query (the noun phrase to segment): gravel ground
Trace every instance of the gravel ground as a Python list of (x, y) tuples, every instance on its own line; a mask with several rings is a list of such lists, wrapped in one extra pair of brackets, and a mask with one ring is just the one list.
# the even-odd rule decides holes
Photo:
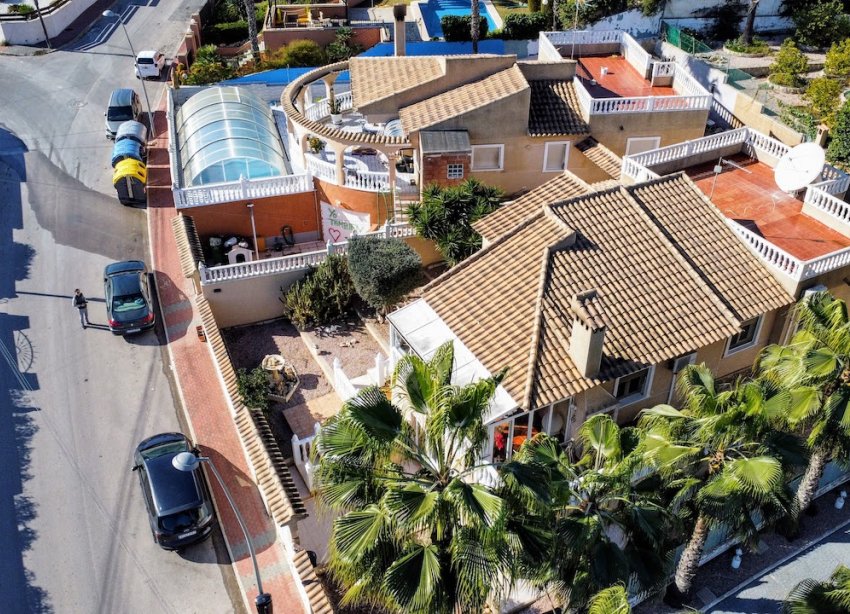
[(382, 353), (379, 344), (368, 331), (361, 320), (357, 316), (353, 315), (344, 321), (333, 325), (311, 329), (307, 332), (320, 357), (327, 361), (328, 366), (332, 366), (334, 359), (339, 358), (343, 370), (349, 378), (355, 378), (365, 374), (369, 368), (374, 367), (376, 353)]
[[(847, 518), (848, 509), (838, 510), (833, 505), (839, 491), (847, 486), (841, 486), (820, 497), (814, 504), (814, 515), (807, 513), (802, 522), (802, 530), (798, 538), (791, 541), (773, 532), (765, 533), (758, 553), (752, 553), (746, 550), (739, 570), (733, 570), (730, 565), (734, 550), (727, 551), (700, 568), (695, 580), (694, 600), (691, 605), (695, 608), (705, 605), (695, 594), (708, 588), (717, 598), (736, 586), (789, 554), (815, 542)], [(645, 602), (634, 609), (635, 614), (677, 614), (681, 612), (693, 612), (693, 610), (669, 608), (659, 600)]]

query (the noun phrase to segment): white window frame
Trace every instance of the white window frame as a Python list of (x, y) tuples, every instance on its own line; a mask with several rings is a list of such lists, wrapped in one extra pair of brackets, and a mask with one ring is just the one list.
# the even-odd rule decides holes
[[(654, 378), (655, 364), (648, 367), (622, 376), (615, 379), (613, 389), (613, 395), (617, 403), (620, 407), (629, 405), (647, 398), (650, 394)], [(645, 382), (641, 392), (632, 394), (622, 398), (617, 398), (617, 390), (622, 379), (628, 378), (630, 379), (637, 374), (644, 371), (647, 373)]]
[[(447, 166), (447, 179), (464, 179), (464, 165), (461, 163), (448, 163)], [(460, 173), (458, 175), (456, 171), (453, 175), (452, 171), (454, 167), (455, 172), (458, 168)]]
[(764, 319), (763, 315), (760, 315), (755, 318), (752, 318), (741, 324), (746, 324), (754, 319), (755, 319), (755, 331), (752, 339), (748, 342), (733, 348), (732, 343), (734, 338), (739, 336), (740, 333), (735, 334), (727, 339), (724, 352), (724, 357), (726, 357), (739, 352), (747, 350), (758, 344)]
[[(646, 151), (650, 151), (656, 149), (660, 147), (661, 137), (659, 136), (644, 136), (640, 137), (632, 137), (627, 139), (625, 154), (627, 156), (631, 155), (634, 153), (642, 153)], [(647, 141), (649, 140), (654, 141), (654, 146), (647, 149), (644, 149), (639, 152), (631, 152), (630, 149), (633, 143), (637, 143), (643, 141)]]
[[(530, 432), (533, 422), (535, 413), (541, 411), (549, 411), (542, 427), (542, 432), (550, 435), (552, 418), (554, 413), (554, 405), (550, 404), (527, 411), (520, 412), (506, 418), (499, 419), (488, 426), (488, 439), (486, 443), (485, 454), (491, 461), (493, 457), (493, 450), (495, 443), (495, 432), (496, 428), (504, 423), (509, 423), (508, 435), (506, 439), (505, 456), (505, 462), (511, 461), (513, 451), (513, 447), (514, 429), (515, 423), (518, 418), (526, 417)], [(565, 429), (565, 434), (568, 430), (569, 429)]]
[[(504, 170), (504, 144), (489, 144), (485, 145), (472, 145), (471, 166), (471, 170), (475, 172), (496, 172)], [(499, 148), (499, 162), (497, 168), (476, 168), (476, 150), (481, 149), (485, 149), (488, 148)]]
[[(555, 173), (562, 172), (568, 168), (570, 154), (570, 150), (572, 145), (572, 141), (554, 141), (545, 143), (543, 169), (543, 173)], [(563, 165), (561, 169), (550, 169), (549, 164), (550, 146), (565, 146)]]

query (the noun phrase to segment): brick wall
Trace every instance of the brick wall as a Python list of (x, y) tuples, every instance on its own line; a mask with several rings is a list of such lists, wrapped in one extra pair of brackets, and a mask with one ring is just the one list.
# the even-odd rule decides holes
[[(443, 154), (441, 155), (432, 155), (424, 156), (422, 166), (422, 176), (423, 186), (433, 182), (443, 186), (448, 186), (457, 185), (470, 176), (471, 154)], [(464, 169), (463, 177), (460, 179), (448, 179), (448, 164), (462, 164)]]
[[(264, 29), (261, 35), (267, 52), (273, 52), (296, 40), (311, 40), (324, 47), (336, 38), (336, 28), (276, 28), (274, 29)], [(353, 28), (352, 42), (367, 50), (381, 41), (381, 26)], [(313, 9), (313, 15), (317, 16), (317, 11)]]

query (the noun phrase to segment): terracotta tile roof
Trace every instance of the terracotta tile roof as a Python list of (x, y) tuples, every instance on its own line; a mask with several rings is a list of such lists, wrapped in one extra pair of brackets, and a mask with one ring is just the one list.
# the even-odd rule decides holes
[[(724, 339), (738, 332), (744, 313), (757, 313), (791, 302), (756, 259), (741, 248), (726, 225), (712, 222), (719, 215), (708, 200), (689, 197), (697, 189), (679, 176), (670, 176), (646, 186), (622, 187), (588, 194), (546, 206), (468, 260), (425, 287), (422, 297), (489, 371), (494, 372), (506, 366), (510, 369), (503, 386), (522, 407), (530, 408), (561, 400), (603, 382)], [(568, 352), (576, 296), (595, 289), (593, 301), (581, 301), (586, 317), (607, 326), (599, 377), (587, 379), (576, 368)], [(726, 273), (728, 280), (720, 285), (723, 266), (712, 263), (701, 241), (716, 248), (715, 260), (735, 263)], [(676, 205), (683, 211), (682, 223), (674, 221)]]
[(619, 180), (621, 171), (622, 159), (609, 149), (597, 141), (592, 136), (576, 144), (576, 148), (611, 177)]
[(588, 193), (592, 190), (584, 181), (571, 173), (567, 172), (557, 176), (513, 201), (504, 205), (500, 208), (477, 222), (473, 225), (474, 229), (488, 241), (493, 241), (506, 232), (512, 231), (523, 220), (540, 212), (544, 205), (560, 200)]
[(406, 134), (429, 127), (493, 103), (518, 93), (528, 88), (528, 84), (518, 66), (514, 65), (509, 68), (502, 70), (480, 80), (453, 89), (415, 104), (403, 108), (398, 112)]
[(531, 136), (557, 136), (562, 135), (589, 134), (589, 127), (583, 119), (581, 111), (572, 81), (560, 80), (533, 80), (528, 82), (531, 88), (531, 100), (528, 124), (528, 131)]
[(359, 107), (390, 97), (400, 92), (418, 87), (424, 83), (441, 78), (444, 73), (443, 65), (437, 57), (392, 56), (382, 57), (351, 58), (349, 65), (351, 86), (354, 106)]
[(724, 215), (714, 206), (706, 207), (710, 202), (685, 174), (678, 174), (631, 187), (629, 191), (665, 233), (683, 256), (703, 275), (705, 280), (730, 308), (739, 320), (746, 320), (771, 310), (790, 304), (794, 301), (773, 277), (765, 274), (763, 266), (729, 231)]

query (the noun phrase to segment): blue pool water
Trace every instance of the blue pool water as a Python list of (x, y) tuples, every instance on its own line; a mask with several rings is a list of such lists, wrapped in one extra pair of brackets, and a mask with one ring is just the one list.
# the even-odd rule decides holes
[[(448, 15), (456, 15), (463, 16), (471, 14), (471, 0), (430, 0), (426, 3), (422, 2), (419, 4), (426, 28), (430, 37), (437, 37), (442, 38), (443, 34), (441, 26), (441, 17)], [(479, 3), (481, 15), (486, 18), (488, 25), (488, 31), (493, 32), (497, 27), (491, 15), (483, 3)]]

